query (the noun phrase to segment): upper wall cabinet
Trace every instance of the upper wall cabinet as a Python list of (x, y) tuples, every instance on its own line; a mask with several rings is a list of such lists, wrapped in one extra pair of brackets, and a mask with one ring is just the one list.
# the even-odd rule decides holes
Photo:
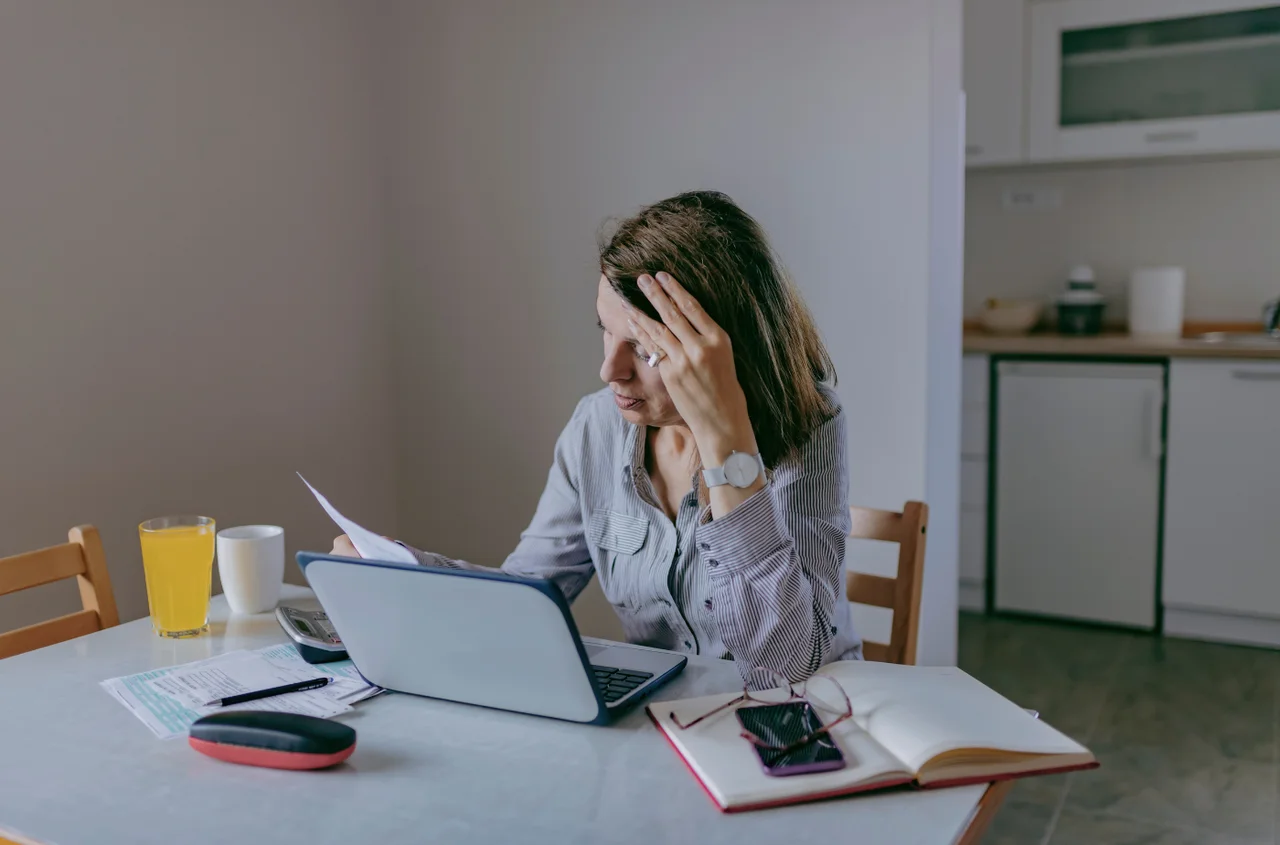
[(1034, 161), (1072, 160), (1271, 150), (1280, 149), (1280, 3), (1244, 3), (1234, 0), (1057, 0), (1029, 5), (1028, 159)]
[(1026, 72), (1024, 65), (1024, 22), (1025, 0), (964, 0), (963, 71), (967, 105), (966, 126), (966, 159), (968, 165), (988, 165), (1016, 163), (1025, 160), (1023, 107)]

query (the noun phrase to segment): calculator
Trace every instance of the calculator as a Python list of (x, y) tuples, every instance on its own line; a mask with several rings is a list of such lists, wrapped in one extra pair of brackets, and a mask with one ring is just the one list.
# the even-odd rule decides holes
[(347, 659), (348, 655), (342, 642), (323, 611), (311, 611), (280, 605), (276, 610), (277, 620), (294, 643), (301, 657), (308, 663), (315, 664)]

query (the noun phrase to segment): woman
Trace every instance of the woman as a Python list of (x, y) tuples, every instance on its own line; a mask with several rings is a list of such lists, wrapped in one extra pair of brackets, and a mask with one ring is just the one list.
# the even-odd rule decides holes
[[(583, 398), (557, 442), (553, 464), (535, 516), (501, 569), (516, 575), (554, 580), (571, 602), (596, 574), (632, 643), (734, 659), (745, 678), (754, 667), (768, 667), (798, 682), (828, 661), (862, 657), (844, 591), (843, 560), (849, 524), (844, 414), (827, 381), (834, 381), (833, 366), (807, 310), (780, 269), (758, 224), (723, 193), (693, 191), (656, 203), (620, 224), (601, 249), (596, 305), (605, 350), (600, 376), (609, 387)], [(424, 565), (472, 566), (415, 550)], [(345, 536), (335, 540), (335, 554), (356, 555)]]

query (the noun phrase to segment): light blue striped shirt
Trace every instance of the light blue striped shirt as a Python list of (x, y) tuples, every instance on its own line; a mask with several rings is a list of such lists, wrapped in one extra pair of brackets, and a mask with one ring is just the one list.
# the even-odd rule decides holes
[[(833, 391), (823, 389), (837, 413), (816, 429), (804, 447), (770, 471), (767, 485), (721, 519), (711, 520), (710, 507), (699, 508), (693, 480), (673, 522), (657, 502), (646, 468), (644, 430), (623, 420), (607, 387), (582, 399), (556, 443), (553, 463), (534, 516), (501, 570), (516, 575), (553, 580), (571, 602), (596, 574), (631, 643), (735, 660), (744, 676), (756, 665), (771, 668), (794, 680), (804, 679), (827, 661), (861, 658), (861, 642), (854, 630), (844, 587), (844, 557), (849, 527), (845, 416)], [(458, 567), (473, 565), (414, 549), (423, 564)]]

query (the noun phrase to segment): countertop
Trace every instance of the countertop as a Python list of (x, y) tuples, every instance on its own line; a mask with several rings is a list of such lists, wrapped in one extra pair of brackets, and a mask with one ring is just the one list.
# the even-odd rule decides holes
[(1136, 340), (1126, 333), (1108, 332), (1093, 336), (1071, 336), (1048, 332), (1036, 332), (1025, 335), (997, 335), (966, 327), (963, 337), (963, 352), (968, 353), (1052, 355), (1061, 356), (1116, 356), (1157, 358), (1178, 357), (1250, 359), (1280, 359), (1280, 343), (1263, 348), (1215, 343), (1194, 339), (1194, 335), (1178, 340), (1154, 342)]

